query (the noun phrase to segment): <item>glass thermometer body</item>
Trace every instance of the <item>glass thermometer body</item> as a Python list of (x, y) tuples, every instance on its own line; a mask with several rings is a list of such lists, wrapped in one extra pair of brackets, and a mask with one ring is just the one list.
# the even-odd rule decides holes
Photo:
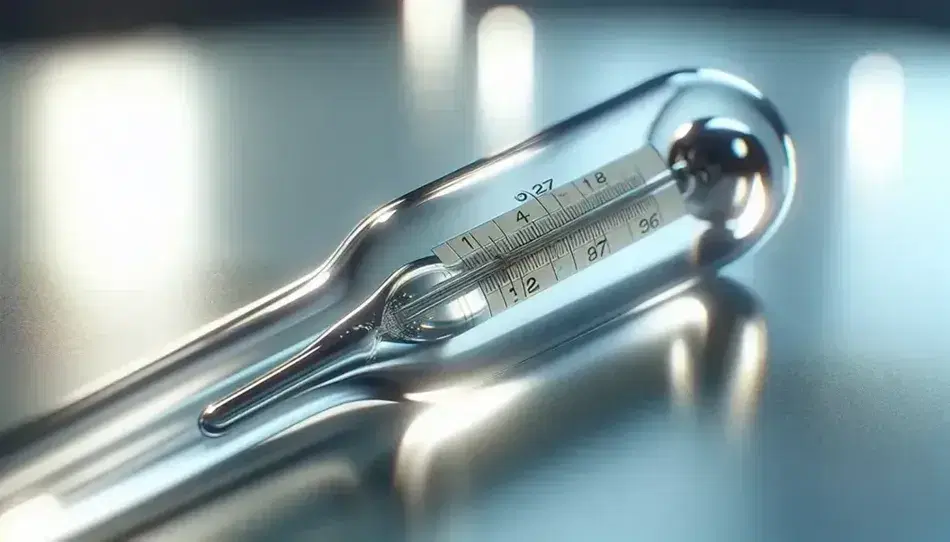
[[(575, 275), (579, 275), (608, 256), (689, 215), (697, 225), (676, 242), (680, 251), (666, 266), (680, 264), (680, 269), (667, 272), (666, 287), (692, 274), (713, 270), (753, 248), (749, 236), (759, 237), (775, 223), (782, 208), (776, 200), (776, 185), (768, 150), (750, 126), (732, 117), (705, 117), (681, 124), (673, 133), (666, 158), (649, 143), (563, 185), (535, 185), (533, 193), (519, 192), (520, 205), (453, 237), (433, 248), (434, 258), (423, 258), (398, 269), (357, 309), (339, 321), (294, 358), (230, 394), (208, 405), (199, 418), (199, 426), (207, 436), (218, 436), (257, 411), (303, 389), (325, 385), (365, 371), (377, 359), (379, 342), (435, 342), (456, 336)], [(779, 168), (788, 163), (786, 151)], [(782, 149), (791, 142), (783, 136)]]
[(495, 155), (477, 161), (391, 201), (363, 218), (321, 265), (298, 280), (201, 329), (156, 356), (150, 356), (66, 408), (34, 423), (13, 439), (20, 446), (4, 457), (0, 484), (0, 529), (9, 504), (56, 502), (56, 540), (95, 532), (120, 518), (131, 524), (163, 512), (162, 499), (172, 493), (180, 503), (220, 485), (220, 468), (236, 476), (249, 467), (248, 455), (267, 446), (289, 453), (298, 448), (279, 437), (316, 418), (330, 431), (322, 416), (337, 406), (376, 400), (402, 400), (406, 393), (450, 385), (471, 374), (497, 372), (722, 266), (760, 246), (776, 230), (793, 199), (795, 181), (794, 145), (773, 105), (749, 83), (717, 70), (685, 69), (659, 75), (568, 118)]

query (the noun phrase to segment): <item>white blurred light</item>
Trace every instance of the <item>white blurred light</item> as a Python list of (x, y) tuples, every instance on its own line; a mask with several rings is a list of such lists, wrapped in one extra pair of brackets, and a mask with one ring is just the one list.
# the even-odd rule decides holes
[(52, 495), (41, 495), (16, 505), (0, 514), (0, 540), (14, 542), (19, 541), (28, 542), (50, 542), (60, 538), (64, 521), (65, 512), (59, 502)]
[(490, 151), (498, 150), (527, 135), (532, 126), (533, 114), (535, 65), (534, 44), (534, 25), (529, 15), (519, 8), (510, 5), (490, 9), (479, 22), (477, 30), (477, 86), (478, 108), (482, 139)]
[(733, 195), (733, 205), (737, 207), (741, 206), (749, 195), (750, 187), (749, 189), (750, 182), (747, 177), (737, 177), (736, 182), (735, 191)]
[(462, 33), (464, 17), (464, 0), (404, 0), (402, 13), (404, 34), (403, 40), (406, 68), (411, 79), (410, 84), (414, 93), (426, 99), (452, 90), (456, 78), (462, 44)]
[(670, 380), (671, 393), (675, 404), (681, 407), (693, 404), (695, 393), (694, 384), (693, 361), (686, 339), (678, 337), (672, 340), (669, 360)]
[(440, 401), (417, 416), (407, 429), (401, 445), (410, 449), (421, 445), (427, 448), (435, 446), (457, 434), (470, 430), (481, 422), (487, 420), (508, 405), (524, 392), (526, 388), (525, 382), (513, 381), (476, 390), (470, 390), (460, 387), (456, 389), (457, 393), (452, 393), (451, 389), (441, 390), (439, 397)]
[(889, 55), (876, 53), (864, 56), (855, 62), (849, 73), (847, 116), (847, 139), (848, 165), (854, 177), (854, 182), (875, 185), (888, 182), (893, 183), (900, 174), (903, 149), (905, 83), (903, 69), (899, 61)]
[(767, 363), (767, 331), (764, 322), (760, 320), (753, 320), (743, 324), (737, 343), (737, 367), (732, 383), (730, 413), (731, 430), (738, 431), (747, 427), (756, 409), (765, 379)]
[(748, 154), (748, 146), (745, 140), (741, 138), (734, 138), (731, 145), (733, 151), (738, 158), (745, 158)]
[(386, 223), (396, 213), (396, 209), (388, 209), (383, 212), (377, 216), (373, 224), (380, 225)]
[(745, 178), (735, 193), (737, 197), (744, 192), (748, 192), (748, 197), (741, 213), (735, 220), (733, 232), (736, 238), (742, 239), (751, 234), (766, 217), (769, 211), (769, 200), (763, 180), (760, 174), (755, 174), (751, 180), (751, 187), (748, 186), (750, 181)]
[(472, 386), (458, 385), (422, 391), (418, 392), (409, 392), (404, 394), (405, 399), (415, 402), (426, 403), (437, 403), (449, 401), (460, 396), (465, 393), (471, 393), (473, 390)]
[(74, 393), (77, 398), (103, 387), (142, 365), (140, 361), (91, 381), (105, 369), (113, 370), (115, 358), (130, 359), (141, 351), (143, 339), (164, 341), (188, 328), (203, 308), (195, 291), (198, 267), (207, 251), (210, 129), (203, 66), (188, 42), (172, 35), (156, 35), (63, 46), (33, 58), (26, 84), (23, 131), (30, 212), (30, 247), (50, 275), (56, 303), (50, 336), (61, 334), (50, 346), (49, 364), (57, 364), (65, 342), (102, 364), (59, 364), (51, 377), (64, 382), (80, 380), (87, 385)]
[[(828, 313), (834, 323), (828, 331), (838, 328), (842, 331), (835, 340), (866, 335), (865, 331), (879, 325), (892, 326), (893, 316), (868, 308), (882, 306), (891, 289), (867, 286), (870, 284), (890, 284), (898, 279), (902, 265), (894, 266), (895, 251), (899, 251), (906, 241), (906, 232), (903, 222), (885, 219), (892, 211), (895, 197), (905, 193), (902, 187), (905, 117), (905, 80), (903, 67), (897, 59), (888, 54), (872, 53), (857, 59), (849, 70), (846, 119), (844, 179), (837, 218), (834, 255), (836, 267), (833, 277), (836, 283), (827, 300), (829, 307)], [(864, 348), (874, 335), (861, 338), (862, 345), (853, 345), (848, 348)], [(890, 246), (890, 250), (882, 251), (881, 246)]]
[(206, 171), (206, 137), (198, 88), (197, 62), (182, 45), (162, 40), (144, 40), (125, 43), (84, 46), (58, 51), (40, 61), (31, 82), (27, 129), (31, 136), (28, 146), (32, 183), (40, 193), (37, 212), (40, 217), (41, 246), (49, 248), (53, 269), (68, 273), (68, 280), (88, 289), (118, 290), (171, 281), (188, 268), (198, 249), (202, 188)]

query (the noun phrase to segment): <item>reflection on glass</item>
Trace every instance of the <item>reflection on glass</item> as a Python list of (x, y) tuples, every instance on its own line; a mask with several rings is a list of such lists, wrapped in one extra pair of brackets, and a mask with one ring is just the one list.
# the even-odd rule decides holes
[(407, 429), (401, 444), (401, 448), (414, 455), (418, 452), (418, 446), (433, 447), (457, 434), (471, 429), (508, 405), (529, 388), (528, 383), (522, 379), (473, 390), (465, 386), (429, 392), (424, 395), (426, 401), (436, 400), (434, 404), (418, 415)]
[[(705, 303), (690, 295), (681, 296), (656, 309), (654, 314), (640, 319), (647, 324), (651, 316), (659, 316), (666, 324), (668, 330), (687, 322), (695, 322), (704, 333), (700, 344), (692, 345), (684, 333), (671, 336), (668, 358), (668, 372), (670, 395), (674, 406), (685, 413), (694, 412), (702, 403), (703, 396), (721, 397), (728, 430), (736, 437), (752, 425), (764, 384), (767, 370), (767, 328), (759, 309), (718, 309), (717, 304), (725, 299), (738, 306), (742, 305), (737, 301), (751, 295), (745, 291), (729, 287), (725, 295), (712, 289), (713, 294), (723, 298), (712, 302), (715, 311), (711, 315)], [(722, 374), (716, 375), (721, 368)]]
[[(450, 539), (457, 526), (451, 507), (457, 502), (467, 511), (484, 493), (505, 494), (510, 484), (532, 486), (541, 470), (544, 480), (569, 492), (584, 489), (592, 462), (578, 470), (572, 467), (579, 454), (595, 453), (597, 468), (613, 473), (628, 472), (625, 462), (634, 457), (638, 463), (653, 454), (667, 458), (682, 442), (703, 442), (697, 450), (740, 439), (752, 429), (767, 372), (767, 326), (755, 294), (732, 281), (715, 278), (641, 313), (632, 313), (573, 342), (553, 349), (522, 365), (525, 372), (490, 388), (459, 386), (406, 396), (415, 401), (434, 402), (411, 423), (401, 443), (397, 465), (400, 487), (405, 494), (410, 531), (428, 534), (410, 539)], [(654, 425), (656, 415), (666, 417), (668, 398), (678, 417), (670, 424)], [(675, 446), (656, 453), (657, 438), (674, 437), (663, 445)], [(565, 492), (558, 490), (551, 497), (563, 502)], [(644, 463), (655, 469), (658, 465), (647, 458)], [(705, 429), (722, 430), (718, 437)], [(645, 440), (639, 438), (660, 428)]]
[(534, 53), (534, 27), (531, 18), (521, 9), (510, 6), (492, 8), (480, 19), (477, 30), (477, 82), (478, 118), (483, 146), (489, 151), (497, 151), (527, 135), (532, 126), (533, 116), (535, 62)]
[(426, 476), (430, 471), (430, 464), (442, 445), (457, 436), (478, 430), (480, 426), (506, 410), (531, 389), (530, 379), (524, 378), (477, 389), (473, 389), (465, 385), (419, 394), (409, 399), (435, 402), (417, 415), (406, 430), (399, 446), (397, 462), (397, 478), (407, 498), (410, 513), (421, 513), (418, 509), (425, 491)]
[(427, 200), (443, 197), (473, 185), (476, 183), (502, 173), (523, 163), (528, 162), (539, 152), (539, 149), (526, 149), (519, 152), (485, 165), (467, 174), (462, 175), (438, 189), (434, 190)]
[(735, 201), (745, 200), (745, 206), (740, 216), (735, 219), (734, 235), (738, 238), (743, 238), (754, 232), (763, 218), (767, 216), (769, 202), (767, 192), (761, 175), (757, 173), (753, 176), (739, 178), (734, 196)]
[(643, 313), (651, 311), (637, 324), (652, 333), (661, 334), (668, 333), (670, 329), (689, 323), (707, 327), (710, 316), (707, 307), (697, 297), (683, 294), (696, 285), (695, 280), (683, 284), (651, 299), (633, 309), (630, 313)]
[[(200, 302), (188, 284), (203, 251), (205, 232), (208, 134), (199, 62), (185, 44), (167, 37), (74, 45), (36, 58), (27, 82), (26, 143), (32, 226), (32, 249), (50, 277), (56, 294), (55, 320), (63, 335), (56, 342), (82, 350), (85, 358), (120, 359), (141, 353), (142, 338), (165, 342), (195, 323), (193, 315)], [(61, 352), (50, 352), (49, 360), (66, 362)], [(93, 382), (90, 387), (95, 390), (108, 382)], [(66, 381), (76, 381), (60, 371)], [(115, 339), (99, 340), (104, 334)]]

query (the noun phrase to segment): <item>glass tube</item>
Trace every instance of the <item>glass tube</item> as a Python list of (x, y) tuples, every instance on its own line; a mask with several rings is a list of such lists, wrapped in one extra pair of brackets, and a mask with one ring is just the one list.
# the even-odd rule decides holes
[(170, 494), (208, 492), (221, 483), (220, 468), (249, 468), (261, 450), (303, 425), (316, 424), (326, 436), (345, 427), (353, 410), (403, 400), (405, 394), (480, 380), (629, 311), (675, 293), (761, 245), (780, 224), (792, 200), (796, 180), (794, 145), (773, 105), (748, 82), (714, 69), (686, 69), (660, 75), (556, 124), (497, 155), (477, 161), (378, 208), (359, 223), (320, 267), (293, 283), (201, 329), (111, 385), (11, 435), (20, 449), (5, 458), (0, 485), (0, 529), (14, 529), (33, 514), (46, 514), (50, 540), (89, 533), (105, 523), (157, 513)]

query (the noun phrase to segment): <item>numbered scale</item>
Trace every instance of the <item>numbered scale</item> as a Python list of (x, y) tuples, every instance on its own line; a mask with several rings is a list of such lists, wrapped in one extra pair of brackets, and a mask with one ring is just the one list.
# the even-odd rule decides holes
[[(470, 273), (493, 261), (513, 259), (513, 263), (479, 281), (478, 288), (487, 301), (492, 317), (523, 300), (529, 298), (648, 235), (686, 214), (683, 197), (674, 183), (655, 193), (602, 212), (598, 211), (619, 198), (632, 193), (652, 179), (665, 177), (669, 170), (659, 152), (647, 145), (571, 182), (553, 188), (553, 179), (532, 186), (532, 191), (519, 193), (517, 197), (523, 204), (434, 248), (433, 252), (446, 267), (461, 274)], [(532, 247), (529, 254), (515, 259), (510, 256), (525, 247)], [(598, 215), (592, 220), (581, 220), (592, 213)], [(540, 239), (545, 246), (534, 248)]]

